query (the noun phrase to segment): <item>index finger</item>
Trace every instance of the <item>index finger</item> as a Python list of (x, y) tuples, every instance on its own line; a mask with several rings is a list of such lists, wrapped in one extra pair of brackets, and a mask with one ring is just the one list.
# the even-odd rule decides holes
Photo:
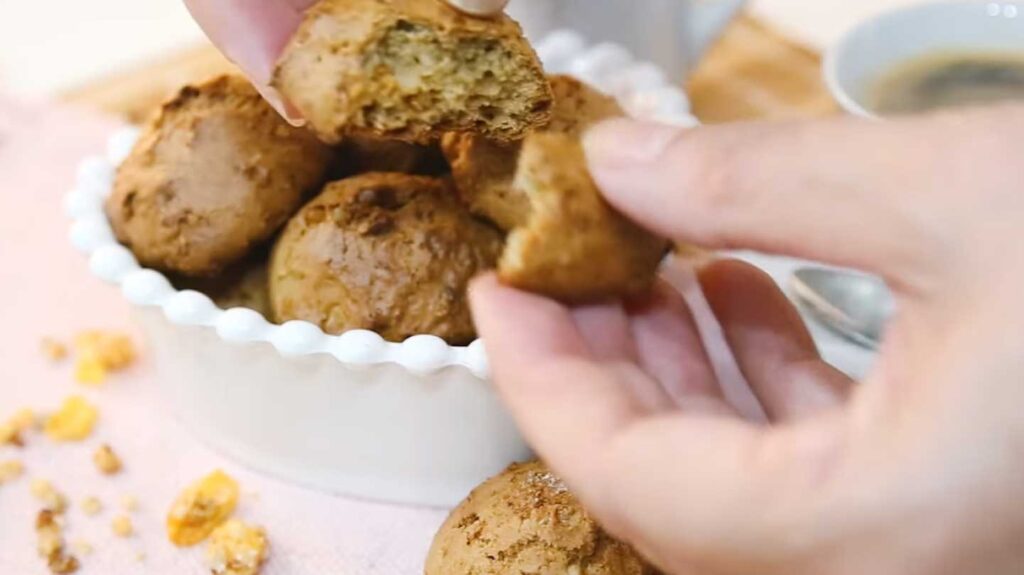
[(302, 20), (302, 12), (317, 0), (185, 0), (185, 4), (196, 21), (211, 40), (228, 58), (234, 62), (260, 87), (268, 86), (275, 63)]

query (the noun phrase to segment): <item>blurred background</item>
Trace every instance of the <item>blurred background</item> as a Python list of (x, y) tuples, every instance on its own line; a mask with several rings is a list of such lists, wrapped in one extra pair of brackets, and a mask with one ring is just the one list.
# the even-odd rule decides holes
[[(94, 82), (146, 66), (168, 61), (203, 42), (202, 34), (192, 21), (180, 0), (0, 0), (0, 92), (25, 97), (59, 96), (88, 89)], [(851, 24), (874, 12), (894, 5), (907, 4), (912, 0), (814, 0), (753, 0), (750, 11), (787, 34), (816, 48), (824, 47)]]

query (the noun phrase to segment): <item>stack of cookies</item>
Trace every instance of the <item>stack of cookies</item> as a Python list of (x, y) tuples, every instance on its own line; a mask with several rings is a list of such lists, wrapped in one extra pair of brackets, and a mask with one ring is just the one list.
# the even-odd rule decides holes
[(280, 118), (242, 77), (222, 77), (184, 88), (154, 114), (130, 157), (121, 166), (106, 209), (117, 236), (145, 266), (166, 272), (178, 287), (202, 290), (224, 306), (251, 306), (275, 321), (306, 320), (333, 334), (368, 328), (395, 342), (420, 334), (434, 334), (457, 346), (476, 338), (466, 299), (466, 285), (476, 274), (496, 268), (504, 282), (574, 304), (628, 296), (647, 290), (667, 244), (637, 227), (604, 203), (587, 171), (579, 138), (588, 125), (624, 113), (614, 100), (570, 77), (547, 77), (517, 23), (506, 17), (478, 18), (461, 14), (441, 2), (418, 0), (323, 0), (312, 8), (278, 64), (273, 84), (307, 119), (308, 127), (293, 127)]

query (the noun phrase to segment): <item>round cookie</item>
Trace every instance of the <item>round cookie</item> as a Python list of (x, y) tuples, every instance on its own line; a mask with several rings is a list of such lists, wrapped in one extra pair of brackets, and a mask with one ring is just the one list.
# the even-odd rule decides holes
[(118, 239), (132, 250), (143, 265), (188, 276), (212, 276), (244, 258), (252, 248), (272, 236), (303, 203), (308, 193), (321, 184), (334, 152), (305, 130), (291, 127), (267, 104), (245, 78), (223, 76), (196, 86), (187, 87), (165, 104), (149, 122), (134, 149), (118, 171), (112, 194), (106, 202), (106, 211)]
[(425, 575), (653, 575), (657, 572), (647, 565), (629, 546), (610, 537), (590, 517), (563, 483), (551, 474), (542, 463), (515, 464), (503, 473), (479, 486), (451, 514), (436, 535), (426, 562)]
[(400, 342), (414, 335), (433, 334), (455, 345), (469, 343), (476, 337), (466, 297), (467, 284), (472, 277), (495, 266), (503, 245), (500, 232), (472, 216), (454, 197), (454, 193), (443, 179), (399, 174), (376, 173), (334, 182), (290, 221), (273, 250), (270, 267), (271, 302), (276, 321), (305, 320), (318, 325), (328, 333), (339, 334), (352, 329), (374, 330), (387, 340)]

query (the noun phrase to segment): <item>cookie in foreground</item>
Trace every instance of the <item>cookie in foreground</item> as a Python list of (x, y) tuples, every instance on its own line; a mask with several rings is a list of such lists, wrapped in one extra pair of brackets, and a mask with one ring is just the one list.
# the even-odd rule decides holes
[(531, 128), (544, 124), (549, 119), (552, 95), (539, 60), (516, 22), (503, 15), (490, 18), (477, 18), (461, 13), (438, 0), (321, 0), (306, 12), (302, 25), (288, 45), (274, 72), (273, 84), (301, 113), (324, 141), (336, 143), (351, 134), (374, 135), (422, 143), (437, 139), (445, 132), (474, 131), (498, 141), (517, 141)]
[(146, 126), (132, 153), (120, 167), (106, 210), (118, 240), (132, 250), (142, 265), (189, 276), (211, 276), (247, 256), (252, 248), (274, 234), (322, 182), (333, 153), (309, 132), (287, 125), (243, 77), (223, 76), (201, 84), (184, 88), (171, 100), (164, 104)]
[(602, 196), (588, 170), (582, 145), (578, 137), (569, 134), (539, 133), (527, 137), (521, 151), (513, 187), (528, 197), (530, 209), (526, 221), (511, 231), (499, 265), (498, 275), (503, 283), (572, 304), (581, 304), (641, 295), (649, 290), (669, 246), (667, 241), (645, 230), (612, 208)]
[(469, 344), (476, 337), (465, 293), (469, 280), (480, 272), (494, 268), (502, 248), (501, 232), (472, 216), (457, 200), (446, 181), (430, 177), (377, 173), (334, 182), (292, 219), (274, 248), (270, 266), (270, 295), (275, 321), (305, 320), (318, 325), (327, 333), (340, 334), (353, 329), (374, 330), (388, 341), (400, 342), (415, 335), (429, 334), (441, 337), (453, 345)]
[(612, 538), (590, 517), (567, 487), (540, 462), (513, 465), (503, 473), (479, 486), (451, 514), (436, 535), (426, 562), (425, 575), (519, 575), (527, 573), (541, 575), (653, 575), (657, 572), (645, 563), (628, 545)]

